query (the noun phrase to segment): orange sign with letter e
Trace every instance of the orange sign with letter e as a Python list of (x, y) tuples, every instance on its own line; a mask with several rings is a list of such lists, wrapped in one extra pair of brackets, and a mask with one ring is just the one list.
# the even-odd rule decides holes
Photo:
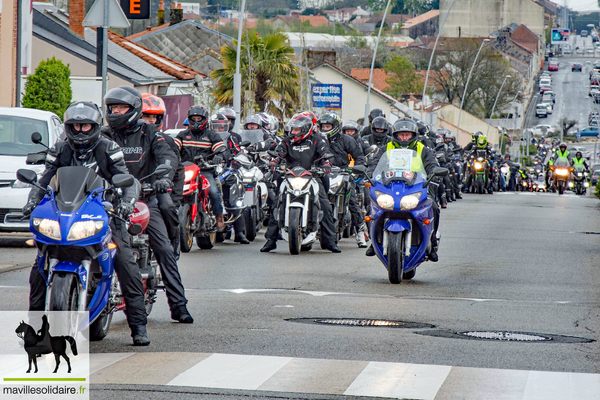
[(128, 19), (150, 19), (150, 0), (120, 0), (121, 7), (123, 11)]

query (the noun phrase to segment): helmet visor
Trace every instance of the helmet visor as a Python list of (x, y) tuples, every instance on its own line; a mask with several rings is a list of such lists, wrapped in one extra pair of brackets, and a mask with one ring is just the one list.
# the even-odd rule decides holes
[(102, 116), (100, 112), (96, 106), (89, 105), (82, 103), (78, 103), (78, 104), (71, 106), (66, 110), (64, 114), (64, 118), (65, 124), (70, 124), (77, 123), (82, 124), (89, 123), (96, 124), (100, 125), (102, 121)]

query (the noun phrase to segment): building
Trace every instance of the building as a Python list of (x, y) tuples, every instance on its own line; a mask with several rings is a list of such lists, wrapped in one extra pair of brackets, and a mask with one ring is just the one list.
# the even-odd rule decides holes
[(311, 27), (327, 26), (330, 24), (329, 20), (324, 16), (320, 15), (316, 16), (296, 15), (282, 16), (284, 15), (277, 15), (272, 21), (272, 27), (285, 31), (289, 31), (293, 29), (296, 25), (308, 23)]
[[(407, 22), (412, 17), (407, 14), (387, 14), (385, 20), (385, 24), (388, 29), (396, 30), (403, 26), (403, 24)], [(374, 23), (378, 29), (383, 18), (383, 14), (378, 14), (369, 19), (367, 23)]]
[(348, 22), (353, 18), (370, 17), (371, 15), (370, 11), (365, 10), (358, 6), (359, 7), (345, 8), (341, 8), (333, 10), (328, 10), (324, 11), (328, 18), (332, 22), (337, 22), (344, 23)]
[(407, 20), (402, 27), (401, 31), (404, 36), (408, 36), (414, 39), (420, 36), (436, 36), (438, 31), (439, 23), (439, 10), (431, 10), (414, 18)]
[[(335, 110), (342, 119), (351, 119), (355, 120), (364, 117), (368, 86), (364, 83), (348, 74), (342, 70), (327, 62), (325, 62), (311, 69), (314, 79), (320, 83), (334, 85), (341, 85), (341, 109)], [(393, 122), (397, 119), (398, 111), (398, 104), (396, 100), (379, 90), (372, 87), (370, 99), (370, 109), (379, 108), (385, 112), (389, 121)], [(327, 109), (314, 108), (318, 112), (325, 112)]]
[(160, 30), (140, 33), (128, 38), (134, 42), (143, 46), (159, 54), (207, 75), (213, 70), (222, 68), (222, 63), (219, 58), (221, 46), (234, 43), (232, 38), (191, 20), (187, 20)]
[(16, 102), (16, 73), (17, 69), (16, 46), (17, 41), (16, 28), (16, 20), (17, 0), (3, 0), (0, 4), (0, 54), (2, 55), (0, 58), (0, 106), (14, 106)]
[[(511, 23), (524, 24), (538, 36), (544, 36), (544, 7), (531, 0), (456, 0), (449, 14), (441, 33), (445, 37), (485, 37)], [(443, 21), (453, 0), (440, 0), (440, 10), (439, 21)]]

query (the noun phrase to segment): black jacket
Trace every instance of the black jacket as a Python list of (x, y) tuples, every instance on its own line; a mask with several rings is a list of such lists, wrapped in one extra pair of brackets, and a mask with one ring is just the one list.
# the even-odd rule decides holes
[(186, 129), (178, 134), (174, 140), (180, 149), (181, 159), (183, 161), (195, 162), (195, 157), (200, 156), (206, 157), (210, 155), (218, 150), (223, 149), (228, 153), (223, 155), (228, 158), (229, 154), (225, 145), (220, 135), (210, 129), (205, 129), (199, 132), (194, 132), (190, 129)]
[[(313, 134), (299, 143), (292, 143), (289, 137), (285, 137), (277, 147), (276, 150), (279, 155), (279, 157), (273, 161), (278, 162), (285, 161), (288, 167), (292, 168), (296, 166), (300, 166), (307, 170), (310, 170), (315, 160), (321, 158), (327, 153), (329, 152), (329, 147), (326, 141), (318, 135)], [(331, 163), (326, 159), (319, 160), (319, 166), (331, 166)]]
[(347, 135), (338, 133), (338, 134), (331, 138), (329, 138), (329, 145), (331, 153), (336, 157), (330, 160), (333, 165), (342, 168), (347, 168), (350, 162), (348, 155), (350, 155), (354, 161), (355, 165), (365, 165), (365, 159), (363, 151), (355, 139)]
[[(103, 128), (121, 148), (124, 154), (125, 162), (128, 170), (135, 178), (140, 179), (154, 172), (157, 166), (163, 164), (169, 165), (174, 169), (169, 173), (168, 178), (173, 181), (178, 163), (177, 157), (169, 146), (167, 141), (158, 131), (157, 127), (153, 124), (147, 124), (141, 119), (135, 128), (127, 132), (115, 131), (108, 127)], [(143, 183), (151, 183), (160, 178), (160, 177), (153, 176)]]
[[(120, 174), (130, 174), (126, 166), (123, 152), (115, 142), (104, 137), (101, 137), (97, 146), (90, 152), (80, 156), (70, 147), (67, 141), (59, 141), (47, 152), (45, 170), (38, 183), (42, 187), (46, 188), (60, 167), (75, 166), (83, 166), (93, 169), (97, 174), (108, 182), (112, 182), (113, 176)], [(138, 199), (140, 187), (139, 182), (136, 181), (134, 185), (124, 189), (123, 200), (133, 204)], [(33, 187), (29, 194), (29, 200), (37, 203), (44, 197), (44, 192), (38, 188)]]
[(167, 134), (162, 133), (162, 135), (175, 155), (177, 159), (177, 168), (175, 168), (175, 174), (173, 180), (173, 185), (172, 189), (171, 196), (173, 200), (176, 204), (183, 199), (183, 188), (185, 181), (185, 168), (182, 162), (180, 157), (179, 148), (172, 137)]

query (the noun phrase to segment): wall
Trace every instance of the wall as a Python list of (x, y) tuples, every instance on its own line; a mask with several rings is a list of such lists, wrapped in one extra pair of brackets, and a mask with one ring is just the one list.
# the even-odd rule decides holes
[[(460, 37), (484, 37), (512, 23), (524, 24), (537, 35), (544, 35), (544, 8), (530, 0), (456, 0), (441, 34), (442, 37), (458, 37), (460, 32)], [(453, 0), (440, 0), (440, 24)]]
[[(367, 91), (366, 87), (345, 76), (329, 67), (324, 66), (313, 70), (314, 78), (322, 83), (329, 84), (342, 84), (342, 110), (338, 113), (342, 119), (349, 119), (356, 120), (364, 116), (367, 96)], [(379, 108), (383, 110), (389, 118), (392, 115), (391, 106), (386, 100), (372, 92), (370, 98), (370, 109)]]
[[(472, 134), (477, 131), (480, 131), (487, 135), (488, 142), (493, 145), (498, 145), (499, 141), (499, 130), (493, 126), (489, 126), (486, 122), (463, 110), (461, 114), (460, 127), (461, 132), (457, 136), (457, 141), (461, 146), (467, 144), (470, 140), (470, 136), (463, 131), (465, 131)], [(447, 128), (456, 134), (456, 127), (458, 120), (459, 108), (453, 105), (449, 105), (435, 111), (438, 115), (438, 119), (442, 119), (453, 126), (453, 129)]]
[(14, 106), (16, 85), (15, 86), (16, 73), (16, 0), (4, 0), (0, 2), (0, 70), (0, 106), (9, 106)]

